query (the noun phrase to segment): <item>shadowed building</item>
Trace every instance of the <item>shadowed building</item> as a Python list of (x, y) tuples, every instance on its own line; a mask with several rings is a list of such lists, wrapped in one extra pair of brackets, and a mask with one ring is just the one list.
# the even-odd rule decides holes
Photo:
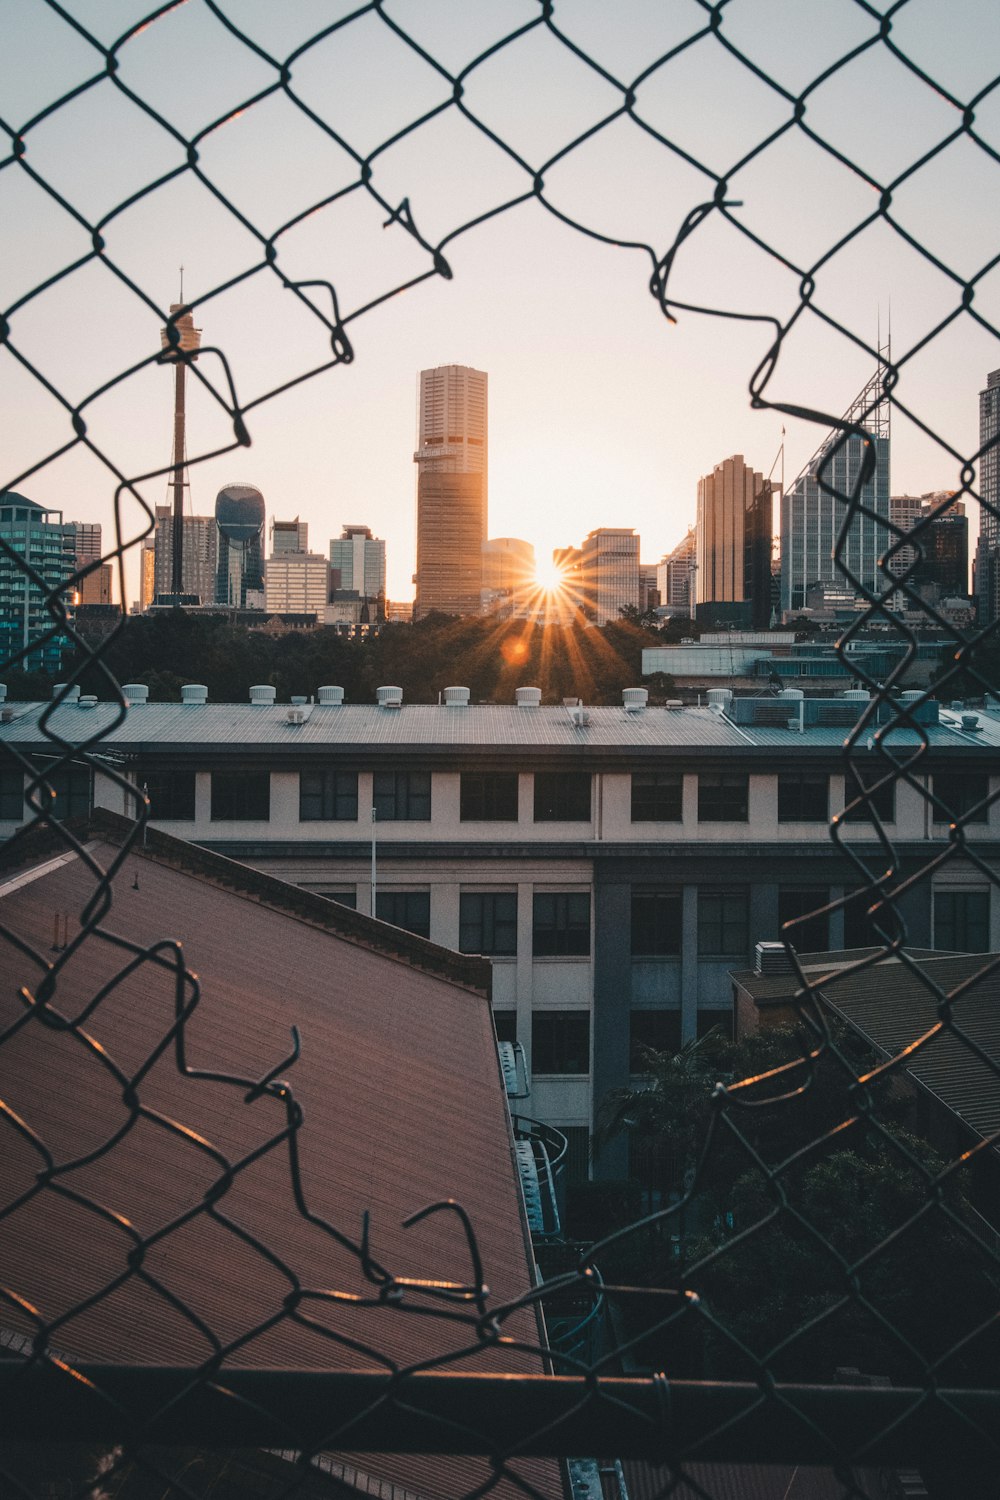
[(417, 542), (415, 620), (435, 610), (457, 615), (479, 615), (483, 582), (482, 547), (487, 538), (488, 466), (487, 374), (458, 364), (421, 371), (418, 414), (417, 481)]
[(226, 486), (218, 492), (215, 513), (218, 529), (218, 560), (216, 580), (216, 602), (238, 608), (264, 608), (263, 541), (265, 518), (265, 504), (263, 495), (254, 485), (235, 483)]
[(697, 499), (697, 602), (699, 615), (725, 614), (726, 620), (756, 629), (767, 628), (770, 618), (772, 507), (772, 484), (746, 464), (741, 454), (736, 454), (716, 465), (712, 472), (699, 480)]

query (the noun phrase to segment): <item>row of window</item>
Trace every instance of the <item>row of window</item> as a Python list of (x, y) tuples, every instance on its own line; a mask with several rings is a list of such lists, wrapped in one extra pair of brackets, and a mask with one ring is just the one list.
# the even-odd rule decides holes
[[(591, 952), (590, 893), (578, 892), (540, 892), (533, 895), (532, 957), (587, 957)], [(637, 960), (679, 957), (683, 946), (681, 887), (636, 886), (631, 893), (630, 953)], [(744, 958), (751, 945), (748, 888), (699, 887), (697, 905), (697, 950), (700, 957)], [(459, 952), (510, 958), (517, 955), (517, 895), (513, 892), (467, 892), (460, 895)], [(934, 893), (934, 947), (947, 951), (986, 952), (990, 947), (988, 890), (940, 890)], [(830, 949), (829, 888), (816, 886), (778, 887), (778, 928), (789, 922), (798, 923), (788, 934), (797, 951), (808, 954)], [(422, 937), (430, 937), (430, 891), (388, 891), (376, 893), (376, 916)], [(844, 949), (879, 945), (878, 917), (868, 916), (872, 898), (859, 889), (843, 904)], [(356, 894), (345, 892), (330, 898), (354, 906)]]
[[(301, 771), (299, 779), (299, 821), (358, 821), (358, 772), (323, 767)], [(268, 770), (222, 769), (211, 772), (211, 820), (216, 821), (268, 821), (270, 816), (270, 774)], [(393, 768), (373, 774), (373, 800), (376, 822), (431, 820), (431, 771)], [(463, 822), (518, 821), (518, 772), (464, 772), (460, 779), (460, 817)], [(539, 822), (589, 822), (591, 818), (591, 774), (584, 772), (539, 772), (534, 775), (534, 821)], [(986, 822), (987, 773), (936, 773), (932, 778), (935, 822)], [(635, 772), (631, 779), (631, 818), (633, 822), (682, 822), (683, 775), (679, 772)], [(778, 822), (827, 822), (829, 818), (829, 775), (808, 771), (778, 774)], [(749, 818), (749, 775), (720, 771), (698, 775), (698, 822), (747, 822)], [(143, 782), (150, 799), (152, 817), (163, 822), (195, 820), (195, 770), (180, 767), (148, 772)], [(884, 824), (895, 822), (895, 782), (878, 783), (877, 772), (867, 772), (860, 778), (852, 771), (849, 777), (847, 820), (867, 821), (873, 810)], [(89, 768), (73, 766), (54, 775), (58, 816), (89, 812), (92, 778)], [(23, 814), (23, 778), (19, 770), (0, 773), (0, 818), (18, 822)]]
[[(533, 1075), (587, 1075), (590, 1070), (590, 1013), (585, 1010), (535, 1010), (531, 1017), (531, 1065)], [(642, 1072), (644, 1049), (674, 1053), (681, 1047), (681, 1017), (680, 1010), (631, 1010), (630, 1015), (630, 1068), (633, 1073)], [(697, 1016), (697, 1036), (702, 1037), (715, 1027), (720, 1027), (732, 1034), (732, 1011), (700, 1009)], [(516, 1012), (512, 1010), (496, 1010), (493, 1015), (498, 1041), (516, 1041)]]

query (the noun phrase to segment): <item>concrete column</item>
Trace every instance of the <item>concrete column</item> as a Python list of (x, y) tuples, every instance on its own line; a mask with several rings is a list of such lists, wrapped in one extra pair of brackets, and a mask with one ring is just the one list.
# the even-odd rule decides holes
[[(533, 882), (522, 882), (517, 885), (517, 933), (516, 990), (517, 1036), (524, 1050), (530, 1073), (531, 1067), (531, 1019), (533, 995), (533, 965), (532, 946), (533, 924)], [(530, 783), (530, 778), (523, 775), (520, 779), (522, 789), (525, 783)]]
[[(682, 889), (681, 997), (681, 1035), (682, 1043), (696, 1036), (697, 1021), (698, 966), (698, 886), (686, 883)], [(697, 777), (685, 777), (685, 804), (687, 804), (689, 783), (695, 783), (695, 797)]]
[[(630, 968), (631, 885), (625, 882), (604, 884), (595, 881), (593, 1040), (592, 1071), (594, 1111), (609, 1089), (629, 1086), (629, 1040), (631, 999)], [(625, 1177), (628, 1164), (627, 1142), (621, 1137), (603, 1149), (595, 1165), (595, 1173), (602, 1178)]]
[(434, 942), (457, 951), (459, 946), (460, 926), (460, 885), (456, 883), (431, 884), (430, 939)]

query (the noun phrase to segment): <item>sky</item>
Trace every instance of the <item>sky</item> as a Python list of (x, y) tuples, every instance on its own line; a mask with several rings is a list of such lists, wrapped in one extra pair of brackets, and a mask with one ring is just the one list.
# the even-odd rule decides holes
[[(635, 527), (645, 562), (656, 562), (693, 524), (698, 477), (735, 452), (767, 475), (782, 444), (789, 483), (821, 442), (827, 424), (751, 407), (749, 386), (775, 335), (799, 307), (802, 273), (815, 270), (813, 299), (784, 340), (765, 397), (836, 417), (871, 376), (879, 333), (902, 368), (892, 432), (893, 493), (954, 489), (978, 442), (978, 392), (1000, 360), (996, 214), (1000, 169), (1000, 89), (989, 90), (1000, 49), (1000, 9), (993, 0), (728, 0), (716, 35), (700, 0), (556, 0), (552, 17), (564, 40), (538, 24), (538, 0), (385, 0), (380, 12), (331, 0), (188, 0), (164, 11), (117, 47), (114, 77), (84, 31), (109, 48), (145, 16), (136, 0), (61, 0), (76, 29), (41, 0), (1, 0), (0, 113), (9, 132), (23, 131), (24, 154), (0, 168), (5, 247), (0, 282), (11, 342), (0, 350), (0, 402), (5, 415), (1, 481), (75, 520), (102, 521), (109, 545), (119, 480), (128, 478), (149, 505), (166, 502), (172, 430), (172, 372), (154, 360), (166, 306), (179, 298), (179, 267), (206, 349), (188, 383), (188, 449), (191, 466), (192, 510), (211, 514), (219, 487), (235, 480), (260, 486), (271, 518), (308, 520), (311, 548), (324, 552), (346, 523), (365, 523), (387, 540), (388, 596), (413, 597), (416, 393), (420, 368), (463, 363), (489, 372), (489, 535), (528, 539), (542, 558), (604, 524)], [(726, 318), (674, 305), (671, 323), (650, 291), (651, 269), (724, 175), (733, 224), (710, 212), (680, 244), (668, 283), (671, 302), (745, 315)], [(354, 357), (328, 369), (333, 289)], [(393, 208), (405, 198), (423, 245), (359, 183), (366, 158), (372, 187)], [(451, 81), (483, 51), (527, 27), (463, 76), (463, 103), (483, 128), (459, 114)], [(149, 525), (140, 503), (125, 490), (119, 511), (127, 538)], [(235, 450), (228, 391), (230, 375), (252, 444)], [(909, 67), (874, 37), (886, 12)], [(938, 152), (973, 102), (978, 143), (963, 135)], [(889, 187), (894, 227), (878, 217), (856, 236)], [(464, 227), (527, 194), (541, 169), (544, 194)], [(288, 289), (266, 260), (262, 241), (290, 224), (272, 243)], [(126, 602), (138, 594), (137, 557), (127, 561)], [(452, 276), (427, 275), (439, 243)], [(273, 86), (286, 59), (294, 101)], [(805, 91), (805, 125), (784, 129)], [(632, 84), (638, 121), (619, 113)], [(975, 282), (971, 310), (961, 308), (963, 282)], [(78, 437), (71, 411), (81, 405), (87, 438)], [(185, 143), (203, 132), (197, 143), (198, 180)], [(653, 67), (689, 36), (696, 42)]]

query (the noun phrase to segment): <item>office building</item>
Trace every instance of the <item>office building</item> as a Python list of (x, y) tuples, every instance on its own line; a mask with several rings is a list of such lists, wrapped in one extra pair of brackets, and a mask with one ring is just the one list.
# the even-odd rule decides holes
[(772, 488), (770, 482), (748, 465), (740, 453), (726, 459), (698, 481), (696, 529), (697, 545), (697, 571), (696, 594), (698, 618), (723, 620), (753, 629), (765, 629), (770, 621), (771, 540), (772, 534)]
[(488, 491), (488, 378), (486, 373), (465, 366), (449, 365), (421, 371), (418, 402), (417, 471), (417, 527), (414, 620), (434, 611), (460, 615), (480, 614), (483, 574), (482, 549), (487, 537)]
[(354, 524), (343, 527), (342, 537), (330, 541), (330, 567), (334, 597), (344, 594), (357, 596), (363, 600), (377, 601), (380, 597), (384, 600), (386, 577), (386, 545), (384, 540), (374, 537), (370, 527)]
[(100, 561), (102, 554), (102, 527), (100, 523), (71, 522), (65, 522), (78, 568), (89, 563)]
[[(893, 496), (890, 503), (890, 518), (894, 527), (909, 532), (919, 527), (913, 542), (903, 543), (889, 562), (890, 571), (900, 576), (912, 566), (913, 570), (908, 581), (911, 589), (932, 600), (966, 598), (969, 591), (968, 564), (968, 522), (964, 503), (954, 498), (954, 492), (940, 491), (918, 496)], [(896, 597), (900, 608), (905, 606), (906, 600), (900, 595)]]
[[(273, 688), (256, 687), (248, 704), (205, 703), (203, 688), (181, 704), (147, 702), (119, 723), (112, 703), (58, 709), (52, 728), (70, 743), (107, 730), (102, 749), (123, 758), (136, 782), (160, 789), (153, 826), (366, 913), (372, 904), (372, 812), (376, 813), (376, 914), (443, 947), (492, 958), (492, 1002), (500, 1036), (523, 1043), (533, 1078), (529, 1113), (582, 1141), (583, 1162), (595, 1106), (609, 1088), (628, 1084), (635, 1046), (670, 1048), (732, 1018), (731, 970), (749, 968), (757, 940), (776, 941), (783, 921), (851, 895), (860, 883), (856, 864), (829, 839), (829, 818), (849, 805), (850, 847), (878, 861), (881, 836), (865, 818), (854, 778), (881, 774), (863, 740), (847, 766), (843, 741), (871, 703), (864, 692), (811, 698), (765, 691), (738, 698), (718, 688), (714, 707), (646, 708), (642, 690), (628, 689), (622, 705), (575, 710), (539, 703), (537, 690), (520, 688), (517, 703), (471, 706), (466, 691), (452, 687), (441, 706), (404, 703), (398, 689), (380, 688), (377, 703), (344, 703), (341, 689), (318, 686), (314, 706), (278, 704)], [(930, 701), (914, 706), (927, 747), (915, 772), (872, 789), (872, 801), (897, 850), (892, 876), (908, 926), (936, 946), (1000, 951), (1000, 717), (980, 710), (974, 734), (963, 717)], [(826, 910), (796, 942), (802, 952), (865, 946), (865, 901)], [(44, 754), (38, 703), (0, 727), (0, 744)], [(954, 816), (961, 816), (977, 858), (944, 857)], [(122, 788), (97, 772), (94, 793), (99, 804), (122, 811)]]
[[(140, 572), (138, 610), (141, 614), (155, 602), (155, 560), (156, 554), (155, 533), (143, 539), (140, 555)], [(214, 568), (213, 571), (212, 597), (214, 597)]]
[[(0, 538), (15, 556), (0, 550), (0, 659), (19, 657), (13, 664), (16, 669), (57, 671), (69, 640), (62, 634), (49, 636), (57, 622), (46, 603), (47, 594), (74, 573), (76, 566), (73, 532), (63, 524), (62, 511), (46, 508), (16, 492), (0, 491)], [(64, 596), (64, 608), (72, 618), (73, 602), (68, 594)], [(43, 580), (41, 586), (26, 574), (28, 566)]]
[[(191, 603), (209, 604), (215, 601), (217, 580), (219, 528), (215, 516), (182, 515), (181, 520), (182, 553), (179, 597)], [(153, 602), (177, 597), (174, 588), (176, 576), (174, 545), (178, 530), (172, 507), (158, 504), (155, 508), (155, 526), (153, 542), (154, 564)]]
[[(890, 442), (889, 403), (883, 392), (881, 367), (859, 394), (842, 419), (845, 429), (832, 430), (781, 500), (781, 605), (783, 613), (798, 613), (807, 606), (807, 595), (819, 585), (843, 584), (854, 592), (865, 590), (880, 596), (887, 592), (887, 580), (877, 566), (888, 545)], [(837, 541), (851, 501), (856, 501), (864, 508), (853, 516), (842, 544)]]
[(216, 602), (234, 608), (247, 609), (264, 608), (263, 541), (265, 522), (265, 504), (263, 495), (255, 486), (244, 483), (233, 483), (220, 489), (216, 501), (215, 516), (218, 528), (218, 557), (216, 579)]
[(290, 552), (308, 553), (308, 523), (300, 521), (297, 517), (292, 521), (272, 520), (270, 532), (271, 538), (271, 557)]
[(538, 590), (535, 580), (535, 550), (531, 543), (515, 538), (504, 537), (487, 540), (483, 545), (482, 613), (506, 617), (523, 617), (537, 601)]
[(623, 607), (641, 608), (639, 551), (641, 540), (632, 528), (603, 527), (595, 529), (584, 539), (580, 551), (580, 584), (583, 611), (586, 617), (599, 626), (618, 620)]
[(685, 613), (693, 615), (695, 606), (695, 580), (697, 569), (697, 527), (690, 527), (682, 540), (670, 553), (666, 554), (657, 567), (657, 587), (660, 597), (660, 607), (671, 613)]
[(90, 569), (76, 583), (74, 591), (79, 605), (106, 605), (111, 603), (113, 571), (111, 563), (102, 563), (102, 527), (100, 523), (66, 522), (65, 527), (73, 551), (76, 571)]
[(322, 554), (305, 552), (285, 551), (274, 553), (265, 563), (265, 608), (268, 614), (313, 614), (319, 622), (323, 621), (330, 594), (330, 565)]
[(980, 501), (980, 522), (975, 564), (975, 592), (977, 600), (977, 620), (980, 625), (992, 624), (1000, 615), (1000, 368), (988, 373), (986, 386), (979, 394), (979, 437), (980, 453), (978, 479), (978, 493)]

